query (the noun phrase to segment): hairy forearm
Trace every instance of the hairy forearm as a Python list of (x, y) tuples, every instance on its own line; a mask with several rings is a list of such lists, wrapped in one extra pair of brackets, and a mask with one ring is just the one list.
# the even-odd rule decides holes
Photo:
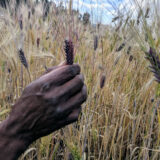
[[(15, 121), (14, 125), (13, 122), (10, 122), (10, 118), (8, 118), (0, 124), (0, 159), (3, 160), (14, 160), (18, 159), (18, 158), (27, 148), (29, 144), (21, 136), (16, 133), (16, 131), (18, 127), (16, 125), (15, 127), (16, 123)], [(11, 127), (12, 124), (13, 126)]]

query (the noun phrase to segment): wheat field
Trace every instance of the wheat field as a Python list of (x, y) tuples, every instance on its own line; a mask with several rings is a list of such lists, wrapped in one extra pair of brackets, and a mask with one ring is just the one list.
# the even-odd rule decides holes
[[(19, 159), (22, 160), (117, 160), (156, 160), (160, 159), (160, 87), (159, 83), (160, 79), (160, 65), (159, 61), (160, 31), (159, 26), (160, 22), (158, 10), (160, 8), (158, 1), (154, 1), (151, 7), (142, 7), (140, 2), (136, 0), (129, 0), (136, 5), (136, 13), (126, 13), (124, 9), (117, 11), (118, 16), (113, 18), (111, 25), (106, 25), (101, 24), (93, 25), (89, 22), (84, 23), (84, 19), (80, 19), (78, 11), (72, 10), (71, 3), (69, 9), (62, 6), (58, 7), (51, 3), (48, 13), (44, 14), (44, 2), (39, 2), (29, 1), (27, 3), (21, 3), (17, 9), (14, 0), (9, 3), (6, 9), (0, 7), (0, 121), (3, 121), (9, 114), (15, 101), (19, 98), (25, 86), (43, 74), (47, 68), (58, 64), (65, 60), (64, 45), (64, 41), (69, 35), (72, 39), (75, 50), (74, 62), (79, 64), (84, 75), (88, 94), (88, 99), (83, 105), (79, 121), (38, 140), (31, 145)], [(156, 56), (148, 51), (150, 47), (154, 48)], [(21, 58), (18, 51), (23, 48), (23, 55)]]

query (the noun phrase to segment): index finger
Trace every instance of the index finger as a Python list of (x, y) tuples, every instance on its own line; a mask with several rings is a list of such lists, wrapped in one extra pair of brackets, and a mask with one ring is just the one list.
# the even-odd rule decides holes
[(67, 65), (61, 66), (54, 70), (53, 70), (39, 78), (39, 80), (40, 84), (51, 83), (53, 85), (61, 85), (65, 83), (73, 78), (80, 73), (80, 66), (78, 64), (75, 64), (71, 65)]
[(62, 66), (66, 65), (66, 62), (61, 62), (59, 65), (47, 68), (43, 75), (48, 73), (56, 69), (61, 67)]

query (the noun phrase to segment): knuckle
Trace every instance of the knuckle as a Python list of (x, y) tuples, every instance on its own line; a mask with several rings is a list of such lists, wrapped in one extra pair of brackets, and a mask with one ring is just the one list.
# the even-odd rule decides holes
[(84, 78), (82, 74), (76, 76), (78, 80), (78, 83), (81, 83), (79, 84), (84, 85)]
[(81, 69), (79, 65), (77, 64), (73, 64), (72, 66), (76, 69), (78, 69), (76, 70), (80, 72)]
[(69, 72), (70, 76), (74, 76), (75, 75), (75, 71), (73, 67), (71, 66), (68, 67), (68, 74)]
[(42, 92), (46, 92), (50, 89), (51, 85), (50, 83), (44, 83), (41, 88), (40, 91)]
[(81, 112), (82, 111), (82, 107), (80, 106), (78, 109), (78, 117)]
[(70, 73), (72, 77), (73, 76), (74, 76), (80, 73), (80, 69), (79, 65), (69, 65), (68, 68), (69, 75)]
[(74, 121), (78, 121), (79, 116), (78, 115), (74, 117)]
[(45, 96), (44, 95), (45, 104), (48, 106), (53, 106), (57, 105), (58, 101), (57, 103), (57, 98), (49, 98)]
[(80, 108), (77, 109), (77, 111), (74, 116), (75, 121), (78, 121), (80, 113), (81, 113), (81, 105)]
[(87, 98), (87, 89), (85, 85), (84, 86), (82, 90), (82, 99), (84, 102)]
[(57, 106), (56, 111), (57, 116), (58, 115), (62, 113), (63, 112), (60, 106)]

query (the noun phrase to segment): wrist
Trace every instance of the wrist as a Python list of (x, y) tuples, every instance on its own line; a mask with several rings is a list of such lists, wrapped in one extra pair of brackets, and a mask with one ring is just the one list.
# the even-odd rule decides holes
[(20, 130), (17, 122), (15, 121), (10, 117), (7, 118), (7, 119), (0, 124), (0, 159), (4, 159), (6, 160), (13, 159), (17, 159), (27, 148), (30, 144), (30, 143), (27, 138), (25, 132), (24, 134), (19, 132)]

